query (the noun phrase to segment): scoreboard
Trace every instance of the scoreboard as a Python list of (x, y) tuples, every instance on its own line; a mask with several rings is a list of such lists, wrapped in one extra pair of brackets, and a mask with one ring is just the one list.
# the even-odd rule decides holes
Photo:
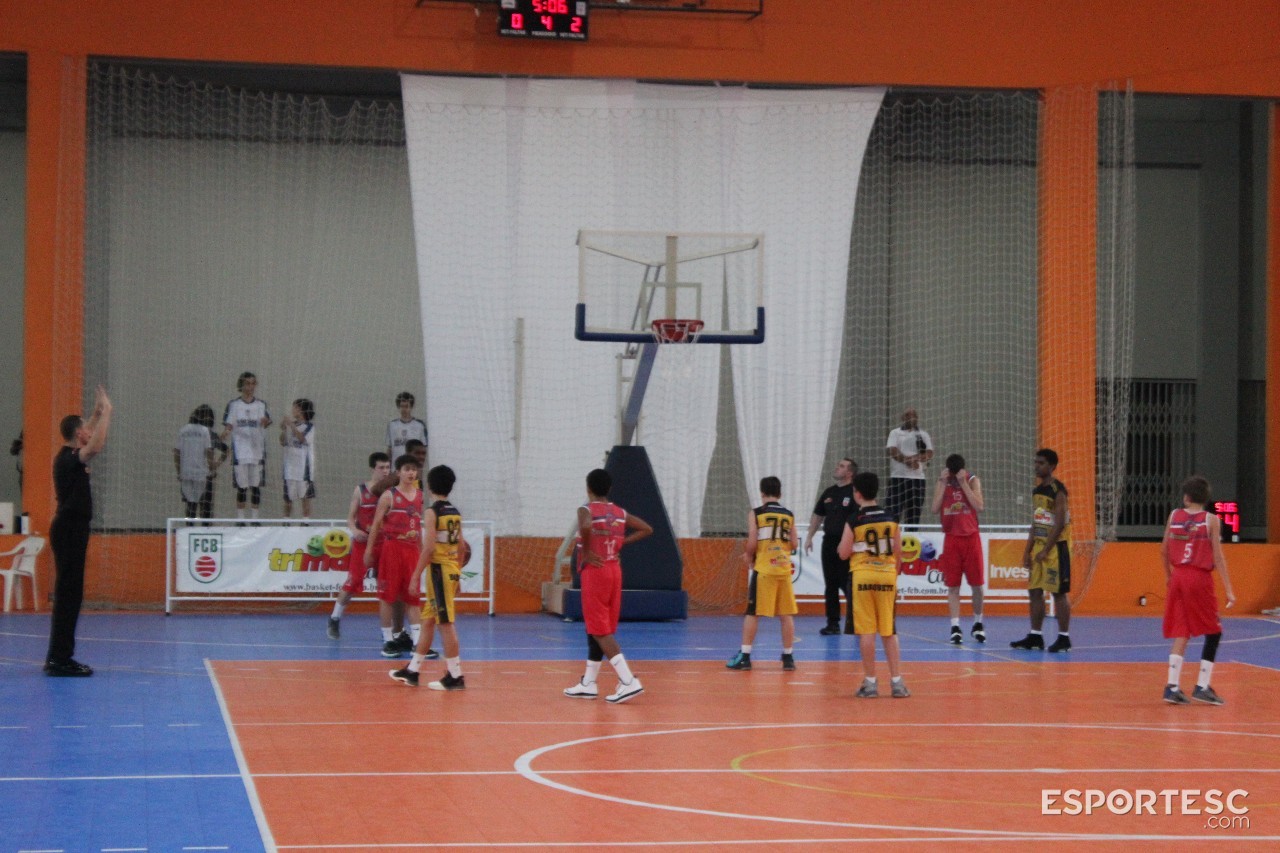
[(588, 0), (500, 0), (498, 31), (501, 36), (560, 39), (586, 41), (588, 31)]

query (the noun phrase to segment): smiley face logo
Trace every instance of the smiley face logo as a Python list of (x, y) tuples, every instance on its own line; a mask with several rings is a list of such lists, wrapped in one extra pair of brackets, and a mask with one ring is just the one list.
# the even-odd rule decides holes
[(921, 543), (917, 536), (909, 534), (903, 536), (901, 541), (902, 555), (902, 559), (904, 563), (912, 563), (919, 559), (921, 552)]
[(351, 540), (348, 531), (342, 528), (334, 528), (326, 533), (322, 541), (323, 553), (334, 560), (348, 555), (351, 550)]

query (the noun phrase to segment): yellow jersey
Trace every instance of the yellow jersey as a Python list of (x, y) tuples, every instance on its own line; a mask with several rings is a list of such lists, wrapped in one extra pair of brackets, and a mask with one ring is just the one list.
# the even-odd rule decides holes
[(791, 556), (793, 551), (794, 521), (793, 513), (778, 503), (772, 501), (753, 510), (755, 517), (757, 533), (756, 553), (753, 568), (759, 575), (790, 576), (792, 572)]
[(850, 557), (850, 572), (897, 573), (897, 556), (895, 552), (895, 541), (898, 537), (899, 526), (894, 515), (876, 504), (859, 508), (847, 523), (854, 533), (853, 551)]
[(433, 502), (429, 509), (435, 514), (435, 529), (430, 563), (437, 564), (456, 572), (460, 571), (459, 558), (459, 543), (462, 537), (462, 520), (459, 512), (447, 499)]

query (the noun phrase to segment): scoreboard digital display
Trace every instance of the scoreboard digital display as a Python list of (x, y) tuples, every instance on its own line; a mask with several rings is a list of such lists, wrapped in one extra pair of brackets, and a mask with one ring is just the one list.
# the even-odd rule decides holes
[(1221, 536), (1223, 542), (1240, 542), (1241, 524), (1241, 507), (1237, 501), (1223, 500), (1213, 502), (1211, 509), (1220, 519)]
[(588, 31), (588, 0), (501, 0), (499, 12), (498, 33), (503, 36), (573, 40), (586, 41)]

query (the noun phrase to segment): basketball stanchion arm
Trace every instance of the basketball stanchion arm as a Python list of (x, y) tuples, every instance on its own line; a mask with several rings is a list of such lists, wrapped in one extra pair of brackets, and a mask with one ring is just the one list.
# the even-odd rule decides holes
[(638, 425), (641, 408), (658, 348), (658, 343), (648, 342), (641, 345), (641, 350), (634, 375), (631, 380), (628, 400), (622, 414), (621, 445), (630, 446)]

